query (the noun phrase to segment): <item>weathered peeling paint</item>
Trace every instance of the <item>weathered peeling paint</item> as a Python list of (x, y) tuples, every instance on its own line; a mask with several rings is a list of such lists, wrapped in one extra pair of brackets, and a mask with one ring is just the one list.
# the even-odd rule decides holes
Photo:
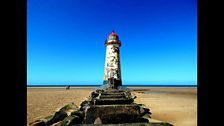
[(105, 62), (104, 77), (104, 81), (108, 81), (109, 78), (113, 78), (117, 80), (120, 80), (121, 82), (121, 77), (120, 60), (120, 52), (119, 48), (121, 45), (120, 41), (118, 36), (112, 32), (108, 37), (108, 38), (105, 44), (106, 48), (106, 58)]

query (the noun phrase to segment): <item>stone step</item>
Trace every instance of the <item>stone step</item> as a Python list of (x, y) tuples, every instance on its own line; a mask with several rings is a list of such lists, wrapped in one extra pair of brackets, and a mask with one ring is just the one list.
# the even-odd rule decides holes
[(125, 98), (127, 96), (118, 94), (117, 95), (113, 94), (114, 95), (101, 95), (100, 98)]
[(95, 120), (98, 118), (102, 124), (123, 123), (140, 122), (148, 122), (148, 120), (141, 118), (141, 114), (142, 114), (140, 110), (141, 109), (139, 105), (133, 103), (133, 104), (115, 105), (91, 105), (85, 109), (85, 115), (83, 123), (86, 124), (94, 124)]
[(125, 90), (122, 90), (113, 89), (109, 90), (105, 90), (105, 92), (125, 92)]
[(108, 90), (101, 93), (123, 93), (127, 91), (122, 90)]
[(123, 95), (124, 95), (124, 92), (104, 92), (100, 94), (105, 95), (116, 95), (114, 94), (120, 95), (118, 94)]
[(131, 98), (104, 98), (102, 99), (95, 99), (91, 100), (96, 104), (94, 105), (104, 105), (119, 104), (129, 104), (133, 103), (134, 100)]

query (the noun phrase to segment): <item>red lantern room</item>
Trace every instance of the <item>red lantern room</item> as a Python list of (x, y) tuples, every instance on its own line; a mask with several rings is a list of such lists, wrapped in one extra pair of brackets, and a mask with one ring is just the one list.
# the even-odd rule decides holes
[(106, 46), (110, 44), (119, 44), (117, 45), (121, 46), (120, 39), (119, 41), (119, 37), (114, 31), (114, 29), (111, 34), (109, 34), (105, 43)]

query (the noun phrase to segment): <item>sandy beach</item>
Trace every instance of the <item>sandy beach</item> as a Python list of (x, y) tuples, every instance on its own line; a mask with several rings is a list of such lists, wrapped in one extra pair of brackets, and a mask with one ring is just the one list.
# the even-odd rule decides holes
[[(152, 118), (155, 119), (171, 123), (175, 126), (197, 126), (197, 88), (179, 88), (171, 87), (167, 88), (157, 87), (131, 87), (132, 93), (138, 97), (135, 100), (136, 103), (145, 104), (149, 108), (152, 113)], [(65, 90), (65, 88), (27, 88), (27, 125), (35, 120), (43, 118), (52, 114), (57, 111), (61, 107), (67, 104), (73, 102), (77, 105), (77, 110), (81, 102), (86, 99), (90, 95), (91, 91), (96, 90), (96, 88), (92, 87), (73, 87), (69, 90)]]

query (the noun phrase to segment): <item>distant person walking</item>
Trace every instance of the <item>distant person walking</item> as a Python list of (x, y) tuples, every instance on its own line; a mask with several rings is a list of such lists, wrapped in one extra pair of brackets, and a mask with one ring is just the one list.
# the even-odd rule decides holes
[(68, 85), (67, 87), (66, 85), (66, 90), (69, 90), (70, 89), (70, 85)]

